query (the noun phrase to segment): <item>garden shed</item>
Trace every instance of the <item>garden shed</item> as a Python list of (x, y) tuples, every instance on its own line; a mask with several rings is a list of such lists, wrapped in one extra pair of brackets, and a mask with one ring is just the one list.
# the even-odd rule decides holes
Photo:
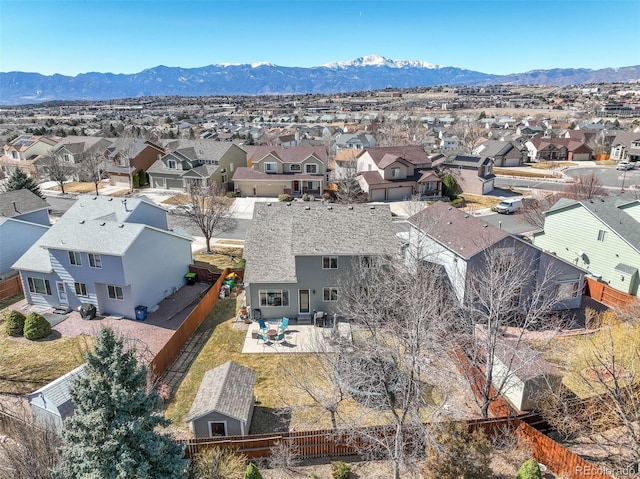
[(41, 388), (29, 395), (29, 402), (33, 416), (36, 422), (43, 426), (52, 426), (59, 432), (61, 432), (65, 418), (69, 416), (73, 413), (75, 406), (71, 397), (71, 387), (76, 378), (86, 375), (85, 363)]
[(254, 389), (256, 378), (256, 372), (252, 369), (232, 361), (228, 361), (222, 365), (206, 372), (203, 379), (186, 420), (190, 425), (195, 438), (204, 438), (216, 436), (246, 435), (249, 431), (255, 402)]

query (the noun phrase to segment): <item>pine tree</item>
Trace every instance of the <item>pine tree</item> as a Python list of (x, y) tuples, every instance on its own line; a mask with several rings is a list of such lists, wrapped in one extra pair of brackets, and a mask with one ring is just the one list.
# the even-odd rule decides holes
[(30, 177), (20, 169), (16, 167), (16, 169), (11, 175), (8, 179), (6, 186), (6, 191), (13, 191), (23, 189), (28, 189), (41, 198), (44, 199), (44, 197), (40, 190), (38, 186), (31, 177)]
[(67, 479), (164, 479), (183, 478), (189, 462), (184, 459), (184, 448), (168, 436), (157, 432), (155, 428), (167, 426), (170, 422), (158, 413), (160, 402), (157, 392), (147, 393), (146, 388), (147, 368), (137, 362), (134, 350), (123, 348), (123, 339), (116, 337), (111, 329), (103, 328), (98, 334), (95, 343), (95, 351), (86, 353), (86, 375), (76, 380), (71, 389), (71, 395), (75, 405), (74, 414), (66, 421), (63, 433), (62, 464), (55, 476)]

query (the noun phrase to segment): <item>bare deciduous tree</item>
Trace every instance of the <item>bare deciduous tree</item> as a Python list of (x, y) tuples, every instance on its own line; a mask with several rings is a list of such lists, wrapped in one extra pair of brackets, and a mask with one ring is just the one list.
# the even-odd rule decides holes
[(470, 155), (476, 147), (480, 145), (483, 139), (486, 138), (486, 130), (475, 119), (467, 118), (456, 123), (451, 132), (460, 139), (463, 152)]
[(43, 160), (42, 165), (45, 169), (45, 173), (51, 181), (55, 181), (61, 189), (62, 194), (65, 194), (64, 186), (66, 182), (73, 173), (75, 169), (71, 163), (65, 160), (64, 156), (51, 150)]
[(103, 171), (105, 166), (105, 162), (103, 152), (96, 150), (90, 150), (85, 152), (82, 156), (81, 162), (78, 165), (78, 174), (81, 181), (93, 182), (96, 196), (99, 195), (99, 184), (102, 179)]
[(596, 198), (606, 196), (608, 196), (608, 192), (603, 186), (600, 180), (596, 174), (592, 173), (593, 174), (580, 175), (576, 176), (571, 184), (566, 188), (565, 193), (566, 197), (577, 200), (583, 200)]
[(231, 229), (235, 224), (231, 212), (233, 204), (233, 200), (226, 197), (223, 189), (214, 182), (204, 187), (195, 182), (188, 185), (188, 193), (192, 208), (185, 213), (192, 222), (198, 227), (205, 237), (207, 252), (211, 252), (210, 241), (216, 231), (221, 232)]
[(548, 333), (545, 341), (550, 341), (560, 325), (560, 320), (552, 314), (554, 306), (559, 300), (554, 277), (556, 272), (549, 266), (544, 266), (544, 254), (529, 248), (519, 248), (516, 241), (511, 247), (491, 248), (484, 253), (480, 264), (471, 267), (467, 278), (464, 298), (459, 304), (453, 333), (458, 346), (462, 346), (475, 370), (462, 369), (466, 371), (465, 376), (471, 387), (479, 393), (475, 397), (483, 418), (489, 418), (489, 406), (506, 391), (518, 373), (532, 367), (533, 362), (540, 358), (540, 353), (529, 346), (526, 340), (526, 331), (545, 329)]
[(340, 168), (335, 171), (334, 182), (337, 188), (335, 194), (337, 203), (348, 204), (366, 202), (367, 200), (367, 196), (361, 189), (358, 179), (357, 169), (355, 160), (343, 162)]
[(544, 212), (550, 209), (559, 199), (563, 197), (560, 193), (552, 193), (548, 195), (531, 198), (525, 198), (521, 209), (522, 219), (536, 228), (540, 230), (544, 229), (544, 221), (545, 219)]

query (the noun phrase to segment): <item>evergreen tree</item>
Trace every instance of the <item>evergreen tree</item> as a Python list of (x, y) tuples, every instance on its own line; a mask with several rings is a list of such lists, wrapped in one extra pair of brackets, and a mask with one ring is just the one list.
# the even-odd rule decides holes
[(95, 351), (86, 353), (86, 375), (76, 380), (71, 389), (71, 395), (75, 405), (74, 413), (65, 423), (63, 434), (62, 465), (56, 472), (56, 477), (67, 479), (164, 479), (183, 478), (189, 462), (184, 459), (184, 448), (168, 436), (157, 432), (155, 428), (167, 426), (170, 422), (158, 413), (160, 399), (156, 391), (150, 393), (146, 391), (147, 368), (137, 362), (134, 350), (123, 348), (123, 339), (116, 337), (111, 329), (104, 328), (98, 333), (95, 343)]
[(13, 191), (23, 189), (27, 189), (29, 190), (44, 200), (44, 197), (40, 190), (38, 186), (31, 177), (30, 177), (20, 169), (18, 167), (10, 176), (6, 185), (6, 191)]

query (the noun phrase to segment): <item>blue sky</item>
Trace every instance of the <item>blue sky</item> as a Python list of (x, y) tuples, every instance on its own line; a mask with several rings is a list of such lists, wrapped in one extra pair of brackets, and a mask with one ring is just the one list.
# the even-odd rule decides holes
[(20, 71), (72, 75), (88, 72), (134, 73), (159, 65), (191, 68), (220, 63), (270, 62), (278, 65), (308, 67), (375, 54), (398, 60), (421, 60), (440, 65), (462, 67), (487, 73), (502, 74), (560, 67), (602, 68), (640, 65), (640, 0), (443, 0), (384, 1), (241, 0), (0, 0), (0, 71)]

